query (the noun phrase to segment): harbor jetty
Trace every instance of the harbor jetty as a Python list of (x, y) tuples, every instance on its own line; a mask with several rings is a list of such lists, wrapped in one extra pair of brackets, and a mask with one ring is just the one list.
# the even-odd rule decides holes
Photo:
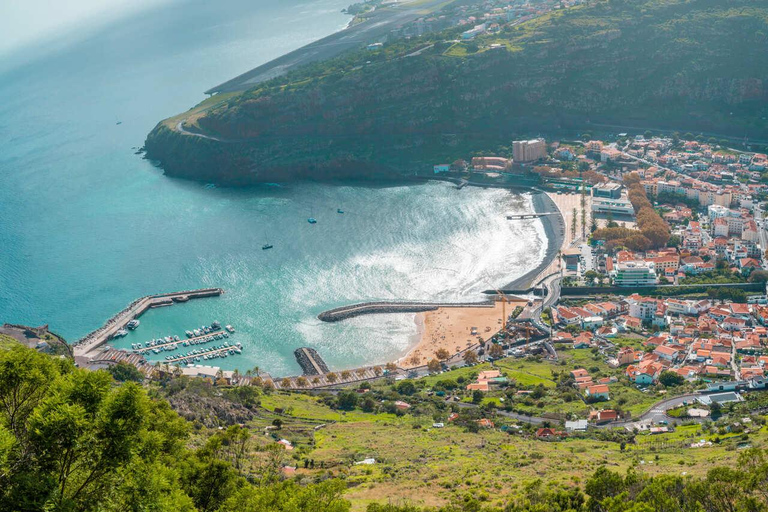
[(90, 333), (76, 342), (74, 348), (75, 356), (84, 356), (114, 337), (117, 332), (125, 328), (128, 322), (139, 317), (148, 310), (152, 308), (169, 306), (177, 302), (185, 302), (191, 299), (220, 296), (224, 291), (220, 288), (207, 288), (202, 289), (144, 296), (134, 301), (124, 309), (113, 316), (101, 327)]
[(315, 349), (306, 347), (295, 349), (294, 354), (298, 363), (301, 367), (304, 375), (320, 375), (329, 373), (330, 371), (323, 359), (320, 356)]
[(326, 322), (335, 322), (354, 317), (366, 314), (397, 313), (417, 313), (421, 312), (434, 311), (440, 308), (468, 308), (472, 307), (485, 308), (494, 308), (496, 304), (492, 301), (484, 301), (482, 302), (457, 303), (421, 302), (369, 302), (354, 304), (333, 309), (321, 313), (316, 317), (320, 320)]

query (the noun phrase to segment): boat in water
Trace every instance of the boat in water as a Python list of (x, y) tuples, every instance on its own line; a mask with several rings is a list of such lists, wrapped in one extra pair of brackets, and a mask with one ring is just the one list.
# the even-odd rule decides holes
[(316, 224), (317, 222), (315, 218), (311, 217), (309, 218), (308, 219), (308, 223), (312, 224)]
[(124, 329), (120, 329), (115, 333), (113, 337), (117, 338), (119, 337), (123, 337), (128, 335), (128, 331)]
[(140, 325), (140, 321), (137, 319), (131, 319), (126, 325), (127, 328), (131, 330), (135, 329)]
[(262, 246), (262, 250), (267, 250), (273, 248), (273, 245), (271, 244), (265, 244)]
[(338, 210), (337, 208), (337, 213), (342, 214), (344, 213), (344, 209), (343, 211), (340, 207)]

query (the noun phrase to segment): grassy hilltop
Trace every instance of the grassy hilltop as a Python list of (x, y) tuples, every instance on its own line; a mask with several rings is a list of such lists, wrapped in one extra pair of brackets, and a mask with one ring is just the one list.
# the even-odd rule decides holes
[(361, 50), (298, 70), (234, 97), (211, 100), (187, 119), (186, 127), (221, 140), (183, 135), (174, 130), (181, 116), (159, 124), (145, 142), (149, 157), (160, 160), (168, 174), (229, 183), (288, 180), (296, 177), (381, 176), (508, 145), (513, 137), (542, 133), (555, 134), (604, 125), (645, 129), (671, 129), (768, 140), (768, 2), (747, 0), (611, 0), (557, 12), (469, 41), (459, 41), (460, 28), (412, 40), (395, 42), (377, 51)]

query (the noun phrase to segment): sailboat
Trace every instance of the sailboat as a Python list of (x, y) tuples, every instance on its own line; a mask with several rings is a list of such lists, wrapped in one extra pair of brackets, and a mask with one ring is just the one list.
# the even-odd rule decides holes
[[(273, 245), (269, 243), (264, 243), (262, 247), (262, 250), (267, 250), (273, 248)], [(266, 238), (266, 232), (264, 237)]]

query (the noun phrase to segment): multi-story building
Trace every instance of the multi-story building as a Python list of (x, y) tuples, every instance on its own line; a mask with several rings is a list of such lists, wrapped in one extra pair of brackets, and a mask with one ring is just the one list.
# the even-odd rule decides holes
[(614, 182), (598, 183), (592, 187), (592, 196), (596, 198), (619, 199), (621, 198), (621, 192), (622, 188), (621, 184)]
[(625, 199), (601, 199), (595, 198), (592, 202), (592, 211), (595, 213), (608, 213), (622, 215), (634, 215), (634, 209), (631, 203)]
[(633, 286), (652, 286), (657, 284), (654, 262), (636, 261), (628, 261), (630, 262), (619, 263), (616, 267), (614, 281), (615, 285), (624, 287)]
[(540, 159), (546, 157), (546, 141), (542, 138), (522, 141), (513, 141), (513, 159), (517, 162), (532, 162)]

